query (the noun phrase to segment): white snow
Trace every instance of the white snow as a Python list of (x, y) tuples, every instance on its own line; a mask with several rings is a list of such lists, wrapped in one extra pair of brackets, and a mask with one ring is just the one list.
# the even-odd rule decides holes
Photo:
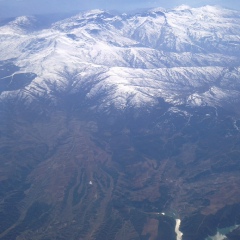
[(191, 7), (187, 5), (184, 4), (179, 6), (175, 8), (174, 9), (174, 10), (179, 11), (191, 9)]
[[(160, 9), (164, 14), (151, 14), (160, 10), (154, 9), (143, 14), (116, 16), (110, 15), (101, 10), (93, 10), (56, 23), (51, 28), (36, 32), (27, 33), (18, 26), (31, 24), (31, 18), (21, 17), (0, 28), (0, 60), (14, 59), (14, 64), (20, 67), (22, 72), (32, 72), (38, 75), (30, 85), (21, 90), (0, 94), (0, 100), (9, 97), (19, 96), (33, 101), (36, 94), (31, 94), (31, 91), (37, 91), (41, 95), (47, 94), (50, 98), (54, 90), (76, 92), (87, 86), (86, 99), (92, 99), (99, 98), (98, 107), (103, 108), (113, 105), (117, 108), (123, 109), (130, 106), (139, 107), (157, 104), (159, 96), (174, 105), (185, 103), (196, 105), (220, 105), (222, 100), (239, 97), (240, 84), (240, 71), (229, 74), (225, 66), (239, 65), (240, 59), (236, 54), (240, 49), (240, 23), (239, 12), (227, 10), (211, 6), (200, 8), (191, 8), (187, 6), (181, 6), (171, 11)], [(101, 24), (96, 19), (101, 18)]]

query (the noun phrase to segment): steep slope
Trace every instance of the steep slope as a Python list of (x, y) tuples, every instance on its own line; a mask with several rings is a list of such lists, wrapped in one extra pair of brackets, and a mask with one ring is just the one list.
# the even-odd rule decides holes
[[(48, 28), (39, 27), (36, 17), (21, 17), (0, 26), (0, 221), (0, 239), (73, 240), (87, 239), (92, 240), (140, 240), (144, 239), (197, 240), (214, 239), (218, 236), (231, 240), (239, 238), (240, 210), (240, 160), (240, 113), (239, 108), (240, 96), (240, 12), (209, 6), (198, 8), (181, 6), (173, 10), (153, 9), (142, 13), (117, 15), (100, 10), (93, 10), (56, 22)], [(221, 228), (226, 236), (219, 233)]]
[(198, 9), (184, 8), (179, 8), (169, 11), (160, 11), (156, 9), (141, 14), (129, 15), (124, 14), (118, 16), (99, 10), (90, 11), (56, 23), (52, 28), (35, 32), (26, 31), (27, 27), (33, 25), (29, 18), (20, 18), (0, 28), (1, 36), (1, 60), (13, 59), (13, 63), (20, 68), (19, 72), (30, 72), (36, 74), (36, 78), (27, 86), (17, 92), (5, 92), (1, 93), (1, 100), (17, 96), (31, 103), (38, 96), (46, 96), (52, 99), (56, 99), (56, 93), (83, 92), (86, 100), (99, 99), (98, 108), (107, 108), (113, 105), (118, 109), (151, 105), (157, 104), (159, 96), (174, 104), (184, 103), (194, 104), (221, 105), (221, 100), (226, 99), (230, 102), (239, 97), (239, 65), (240, 41), (239, 12), (208, 6)]

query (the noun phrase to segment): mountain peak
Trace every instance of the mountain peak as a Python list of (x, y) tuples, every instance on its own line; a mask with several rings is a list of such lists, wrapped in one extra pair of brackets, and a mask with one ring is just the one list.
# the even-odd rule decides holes
[(181, 5), (176, 7), (172, 10), (181, 11), (188, 10), (192, 8), (188, 5), (183, 4)]
[(110, 17), (113, 15), (111, 14), (107, 11), (100, 9), (94, 9), (92, 10), (86, 11), (77, 15), (78, 17), (83, 18), (87, 20), (87, 19), (102, 18), (104, 18), (102, 19)]
[[(210, 105), (219, 104), (220, 100), (226, 97), (237, 97), (233, 94), (228, 93), (240, 84), (234, 80), (235, 76), (230, 70), (225, 72), (225, 67), (239, 66), (239, 39), (240, 33), (239, 18), (229, 12), (228, 16), (221, 14), (215, 14), (218, 8), (210, 6), (199, 8), (192, 8), (189, 12), (189, 7), (185, 5), (170, 11), (152, 12), (147, 11), (141, 14), (133, 14), (122, 17), (98, 9), (85, 12), (56, 23), (50, 28), (39, 31), (32, 34), (24, 34), (24, 39), (14, 35), (16, 31), (12, 29), (11, 35), (0, 39), (1, 60), (14, 59), (15, 65), (22, 66), (23, 71), (35, 73), (38, 77), (33, 80), (29, 89), (38, 89), (41, 93), (45, 91), (49, 93), (49, 89), (59, 90), (84, 91), (86, 101), (96, 104), (97, 108), (107, 108), (112, 105), (121, 108), (155, 105), (160, 97), (173, 104), (195, 103), (199, 102)], [(13, 21), (13, 26), (30, 26), (32, 18), (22, 17)], [(6, 34), (6, 29), (1, 28), (0, 34)], [(228, 84), (229, 79), (233, 79), (234, 83)], [(223, 81), (224, 90), (218, 81)], [(24, 95), (30, 91), (23, 91)], [(46, 87), (40, 89), (39, 85)], [(28, 99), (33, 99), (32, 94)], [(235, 94), (240, 94), (238, 90)]]
[(12, 35), (25, 34), (34, 30), (36, 30), (35, 29), (37, 22), (36, 18), (32, 16), (20, 16), (7, 23), (7, 24), (0, 27), (0, 32), (1, 30), (2, 34), (8, 34)]
[(27, 29), (33, 27), (36, 22), (36, 19), (32, 16), (21, 16), (14, 19), (14, 20), (9, 23), (9, 25), (19, 27), (23, 29)]
[(94, 9), (92, 10), (86, 11), (84, 15), (86, 16), (99, 15), (106, 13), (107, 12), (101, 9)]

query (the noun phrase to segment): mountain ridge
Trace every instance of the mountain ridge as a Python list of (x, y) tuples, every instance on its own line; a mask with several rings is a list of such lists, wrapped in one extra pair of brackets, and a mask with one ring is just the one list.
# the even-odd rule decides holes
[(138, 239), (199, 240), (214, 239), (220, 235), (219, 229), (229, 228), (224, 238), (231, 240), (239, 236), (240, 212), (240, 161), (240, 119), (239, 26), (239, 12), (214, 7), (194, 8), (183, 6), (174, 10), (158, 9), (129, 14), (114, 14), (99, 10), (88, 11), (54, 23), (50, 26), (49, 22), (40, 24), (38, 18), (26, 17), (13, 19), (0, 26), (0, 173), (0, 240), (53, 239), (88, 239), (107, 240)]
[[(71, 91), (75, 92), (87, 85), (85, 96), (86, 101), (91, 97), (98, 98), (98, 95), (104, 95), (104, 87), (107, 91), (104, 98), (110, 100), (99, 103), (100, 108), (107, 108), (110, 104), (119, 109), (129, 107), (152, 104), (160, 97), (174, 104), (178, 102), (186, 104), (190, 101), (193, 105), (197, 102), (206, 105), (215, 105), (225, 94), (230, 100), (232, 96), (227, 90), (221, 87), (221, 81), (227, 81), (223, 76), (229, 75), (229, 85), (236, 85), (236, 89), (228, 89), (234, 92), (234, 98), (239, 96), (239, 83), (236, 79), (239, 75), (240, 31), (240, 12), (228, 10), (211, 6), (206, 6), (199, 8), (178, 8), (164, 12), (157, 9), (138, 14), (126, 15), (128, 14), (116, 15), (100, 10), (88, 11), (55, 23), (49, 28), (32, 32), (27, 30), (28, 26), (33, 27), (35, 19), (31, 18), (21, 17), (0, 28), (1, 60), (14, 59), (14, 63), (24, 72), (32, 72), (37, 76), (25, 89), (17, 92), (4, 92), (0, 97), (1, 99), (23, 95), (31, 101), (35, 99), (30, 94), (32, 90), (34, 95), (44, 94), (54, 98), (52, 94), (56, 88), (60, 91)], [(199, 87), (206, 90), (199, 94), (199, 90), (195, 89), (193, 81), (191, 92), (184, 95), (182, 89), (191, 87), (191, 77), (199, 81)], [(218, 101), (212, 102), (211, 93), (212, 87), (219, 93), (214, 95)], [(147, 79), (142, 87), (141, 82), (128, 80), (128, 79)], [(174, 93), (166, 89), (172, 89), (172, 78), (175, 85)], [(182, 78), (187, 80), (187, 85), (180, 80), (177, 86), (177, 81)], [(164, 82), (166, 87), (162, 88), (159, 80)], [(147, 80), (149, 76), (155, 81)], [(218, 72), (226, 72), (222, 76)], [(149, 89), (143, 89), (148, 85)], [(177, 101), (171, 101), (174, 97)], [(196, 69), (195, 73), (191, 70)]]

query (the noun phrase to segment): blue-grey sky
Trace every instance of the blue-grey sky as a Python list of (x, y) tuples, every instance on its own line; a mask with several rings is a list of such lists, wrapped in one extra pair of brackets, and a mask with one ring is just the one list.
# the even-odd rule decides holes
[(44, 13), (55, 13), (60, 12), (79, 11), (87, 9), (95, 8), (108, 9), (115, 9), (120, 11), (124, 11), (139, 8), (154, 7), (158, 7), (171, 8), (180, 5), (184, 4), (189, 5), (193, 7), (204, 5), (219, 5), (230, 8), (235, 9), (240, 9), (240, 0), (0, 0), (0, 18), (8, 16), (25, 15)]

